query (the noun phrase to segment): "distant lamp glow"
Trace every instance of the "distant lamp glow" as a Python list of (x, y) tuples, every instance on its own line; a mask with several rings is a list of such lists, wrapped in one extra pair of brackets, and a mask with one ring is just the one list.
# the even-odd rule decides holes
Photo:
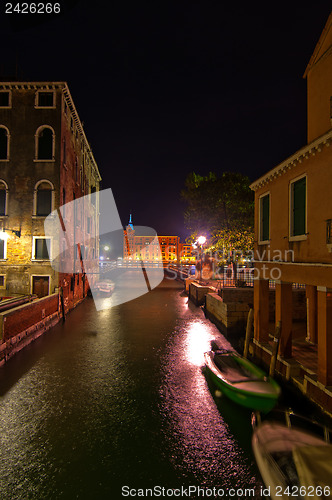
[(199, 245), (203, 245), (206, 241), (206, 237), (205, 236), (202, 236), (198, 237), (197, 241)]
[(104, 248), (105, 251), (107, 251), (111, 248), (107, 245), (105, 245)]

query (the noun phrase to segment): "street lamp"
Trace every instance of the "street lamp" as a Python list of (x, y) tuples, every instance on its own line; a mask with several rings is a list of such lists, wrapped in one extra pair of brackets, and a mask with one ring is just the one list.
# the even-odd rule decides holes
[(197, 242), (200, 246), (201, 247), (200, 258), (200, 283), (202, 280), (202, 256), (203, 252), (202, 250), (203, 246), (206, 241), (206, 237), (204, 236), (199, 236), (197, 240)]
[(0, 231), (0, 239), (5, 240), (9, 239), (8, 238), (8, 236), (7, 232), (9, 231), (16, 235), (19, 239), (21, 236), (21, 230), (20, 230), (5, 229)]

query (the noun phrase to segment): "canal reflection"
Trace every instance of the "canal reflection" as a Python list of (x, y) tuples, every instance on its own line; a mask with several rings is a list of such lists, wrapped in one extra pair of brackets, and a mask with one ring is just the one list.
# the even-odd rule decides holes
[[(211, 393), (202, 370), (204, 363), (204, 352), (210, 349), (211, 340), (217, 340), (221, 348), (233, 349), (230, 345), (214, 326), (205, 319), (203, 313), (199, 315), (193, 309), (191, 318), (181, 323), (181, 327), (175, 331), (167, 346), (163, 369), (164, 376), (160, 390), (161, 397), (160, 408), (164, 418), (163, 422), (165, 437), (168, 442), (170, 456), (174, 465), (182, 476), (188, 480), (210, 487), (214, 485), (224, 488), (253, 488), (258, 486), (249, 449), (243, 450), (234, 435), (230, 432), (228, 424), (222, 414), (222, 405), (229, 402), (223, 400), (219, 411), (213, 397), (214, 389), (211, 384)], [(251, 433), (248, 413), (244, 412), (238, 424), (246, 427), (249, 437)], [(228, 414), (230, 420), (238, 418), (239, 409), (233, 407), (234, 414)], [(250, 444), (250, 438), (246, 444)]]
[(260, 485), (250, 446), (250, 415), (223, 399), (216, 398), (213, 387), (202, 372), (204, 352), (209, 349), (212, 339), (225, 348), (231, 347), (214, 325), (205, 319), (203, 312), (189, 303), (178, 282), (166, 280), (155, 290), (130, 302), (97, 312), (92, 300), (87, 300), (68, 315), (67, 320), (14, 357), (0, 371), (0, 441), (0, 499), (120, 499), (122, 487), (140, 488), (158, 485), (172, 488), (191, 485), (228, 488), (233, 487), (248, 488)]

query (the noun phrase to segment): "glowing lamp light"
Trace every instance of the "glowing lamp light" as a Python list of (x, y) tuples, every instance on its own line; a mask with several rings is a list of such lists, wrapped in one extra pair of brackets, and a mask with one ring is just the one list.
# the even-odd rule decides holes
[(16, 237), (20, 238), (21, 236), (21, 230), (16, 230), (8, 229), (8, 228), (4, 231), (0, 231), (0, 239), (5, 240), (7, 240), (9, 236), (6, 231), (10, 231), (12, 233), (16, 235)]
[(107, 245), (105, 245), (104, 248), (105, 251), (107, 251), (111, 248)]
[(204, 236), (200, 236), (197, 241), (199, 244), (199, 245), (203, 245), (206, 241), (206, 237)]
[(5, 240), (5, 241), (7, 240), (9, 236), (6, 232), (2, 231), (0, 231), (0, 238), (1, 240)]

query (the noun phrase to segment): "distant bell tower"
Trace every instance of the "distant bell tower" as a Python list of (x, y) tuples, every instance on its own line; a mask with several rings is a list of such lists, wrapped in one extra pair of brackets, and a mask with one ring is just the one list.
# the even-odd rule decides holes
[(130, 212), (129, 222), (127, 228), (127, 229), (130, 228), (133, 232), (134, 230), (132, 222), (132, 215)]
[(128, 225), (127, 225), (125, 230), (124, 231), (124, 247), (123, 251), (124, 259), (131, 259), (131, 258), (135, 252), (135, 244), (134, 246), (135, 240), (135, 232), (132, 221), (132, 213), (130, 213)]

